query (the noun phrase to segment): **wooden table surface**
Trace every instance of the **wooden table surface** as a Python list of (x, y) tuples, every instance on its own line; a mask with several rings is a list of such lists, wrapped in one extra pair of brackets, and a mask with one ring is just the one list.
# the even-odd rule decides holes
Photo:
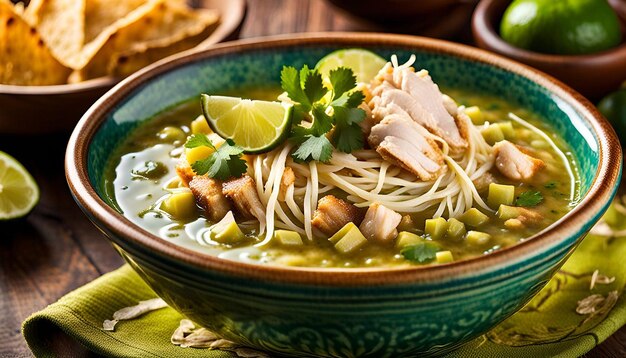
[[(69, 134), (51, 136), (31, 137), (0, 136), (0, 149), (13, 155), (31, 171), (41, 188), (41, 201), (28, 218), (20, 222), (2, 226), (0, 237), (0, 357), (27, 357), (31, 354), (20, 332), (21, 322), (32, 313), (55, 301), (65, 294), (120, 266), (123, 262), (104, 237), (87, 219), (75, 204), (70, 194), (64, 177), (63, 160), (66, 142)], [(296, 32), (333, 30), (337, 31), (368, 30), (368, 25), (355, 20), (321, 0), (250, 0), (247, 17), (242, 29), (241, 38), (260, 36)], [(622, 329), (589, 353), (587, 357), (626, 357), (626, 327)]]

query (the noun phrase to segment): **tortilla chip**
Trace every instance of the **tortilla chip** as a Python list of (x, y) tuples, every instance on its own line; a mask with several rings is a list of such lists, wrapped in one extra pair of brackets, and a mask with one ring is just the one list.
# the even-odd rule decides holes
[(15, 85), (52, 85), (65, 83), (71, 70), (55, 59), (35, 29), (30, 26), (15, 10), (12, 4), (7, 0), (0, 0), (0, 83)]
[[(182, 39), (200, 34), (212, 25), (216, 24), (218, 17), (216, 13), (210, 16), (203, 12), (199, 12), (183, 7), (179, 3), (162, 0), (150, 0), (132, 12), (125, 18), (108, 28), (93, 41), (86, 46), (83, 54), (88, 63), (81, 70), (81, 78), (88, 79), (108, 75), (107, 69), (112, 57), (116, 54), (130, 51), (144, 43), (151, 43), (155, 41), (165, 41), (169, 38), (179, 41)], [(167, 44), (159, 43), (162, 48)]]
[[(124, 52), (114, 54), (110, 60), (108, 66), (108, 74), (121, 77), (127, 76), (148, 65), (176, 53), (191, 49), (196, 46), (208, 37), (214, 30), (217, 26), (217, 21), (212, 25), (207, 27), (202, 31), (196, 35), (190, 36), (183, 32), (158, 40), (136, 44), (128, 50)], [(215, 18), (217, 15), (215, 11), (209, 10), (197, 10), (202, 14), (199, 16), (207, 16)]]
[(92, 41), (108, 27), (112, 25), (119, 20), (122, 19), (134, 10), (147, 2), (147, 0), (129, 0), (121, 1), (99, 0), (86, 0), (85, 15), (85, 37), (84, 42), (88, 43)]
[(43, 39), (51, 50), (52, 54), (64, 65), (73, 68), (77, 68), (79, 56), (84, 42), (84, 22), (85, 0), (32, 0), (25, 10), (25, 16), (31, 25), (37, 28)]

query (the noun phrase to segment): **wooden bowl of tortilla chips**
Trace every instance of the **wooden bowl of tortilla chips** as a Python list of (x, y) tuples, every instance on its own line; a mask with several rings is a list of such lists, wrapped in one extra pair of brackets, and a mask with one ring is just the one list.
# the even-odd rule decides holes
[(245, 15), (245, 0), (195, 0), (193, 8), (183, 0), (33, 0), (25, 7), (20, 3), (14, 5), (8, 0), (0, 0), (0, 133), (19, 134), (51, 133), (70, 130), (90, 105), (124, 77), (158, 60), (183, 51), (204, 48), (218, 42), (236, 37)]

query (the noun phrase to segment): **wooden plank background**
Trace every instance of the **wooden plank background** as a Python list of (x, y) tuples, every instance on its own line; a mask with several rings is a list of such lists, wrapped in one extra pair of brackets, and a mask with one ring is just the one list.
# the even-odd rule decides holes
[[(92, 225), (78, 208), (71, 197), (64, 177), (63, 160), (68, 134), (53, 136), (30, 137), (0, 136), (0, 149), (13, 155), (27, 166), (41, 187), (41, 201), (33, 213), (24, 221), (3, 226), (0, 235), (0, 357), (27, 357), (31, 355), (20, 332), (21, 322), (32, 313), (55, 301), (68, 292), (120, 266), (123, 262), (104, 237)], [(363, 31), (373, 28), (369, 25), (351, 18), (322, 0), (249, 0), (248, 14), (241, 33), (242, 38), (307, 31)], [(622, 328), (613, 336), (589, 353), (587, 357), (626, 357), (626, 328)], [(72, 356), (82, 355), (75, 352)]]

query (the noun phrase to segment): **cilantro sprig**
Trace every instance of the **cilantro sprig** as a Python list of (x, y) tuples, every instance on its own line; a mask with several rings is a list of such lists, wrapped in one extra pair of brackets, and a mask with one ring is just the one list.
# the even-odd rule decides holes
[(516, 202), (516, 206), (530, 207), (535, 206), (539, 204), (543, 201), (543, 196), (541, 192), (537, 191), (527, 191), (522, 193), (517, 197)]
[(193, 170), (197, 175), (202, 175), (207, 174), (209, 177), (224, 180), (234, 177), (239, 177), (247, 171), (247, 164), (241, 157), (243, 153), (243, 148), (236, 146), (232, 140), (228, 139), (217, 149), (206, 135), (199, 134), (195, 134), (190, 136), (185, 144), (185, 148), (194, 148), (204, 146), (214, 149), (214, 152), (208, 157), (190, 164)]
[(436, 258), (436, 255), (439, 250), (439, 246), (433, 243), (429, 242), (419, 242), (419, 243), (412, 245), (407, 246), (402, 249), (401, 252), (405, 259), (422, 264), (432, 261)]
[(299, 72), (295, 67), (285, 66), (281, 73), (281, 85), (291, 100), (295, 103), (293, 124), (289, 139), (296, 144), (292, 157), (298, 161), (306, 161), (315, 160), (327, 163), (332, 157), (333, 148), (348, 153), (358, 149), (362, 149), (364, 144), (362, 131), (359, 125), (365, 118), (365, 112), (357, 107), (363, 102), (364, 96), (361, 91), (352, 91), (356, 86), (356, 77), (351, 69), (343, 67), (330, 71), (328, 79), (332, 89), (325, 88), (320, 72), (314, 69), (310, 69), (305, 65)]

